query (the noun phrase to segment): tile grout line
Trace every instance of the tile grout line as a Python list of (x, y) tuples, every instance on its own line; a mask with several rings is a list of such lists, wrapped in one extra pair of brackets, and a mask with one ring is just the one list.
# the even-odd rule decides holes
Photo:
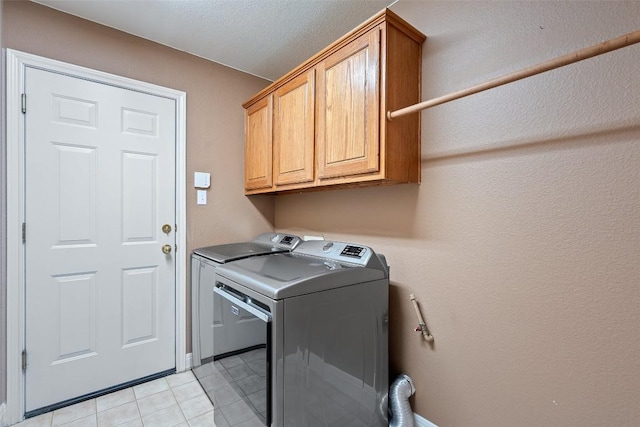
[(186, 416), (180, 404), (180, 402), (178, 402), (177, 398), (174, 392), (174, 387), (169, 384), (168, 383), (169, 387), (170, 391), (171, 391), (172, 395), (176, 401), (176, 403), (178, 406), (178, 408), (183, 416), (187, 425), (189, 424)]
[[(134, 396), (134, 401), (135, 399), (136, 406), (138, 413), (138, 415), (141, 425), (144, 427), (145, 424), (140, 410), (139, 403), (137, 396), (132, 386), (131, 389), (131, 390)], [(101, 426), (96, 426), (99, 427)]]

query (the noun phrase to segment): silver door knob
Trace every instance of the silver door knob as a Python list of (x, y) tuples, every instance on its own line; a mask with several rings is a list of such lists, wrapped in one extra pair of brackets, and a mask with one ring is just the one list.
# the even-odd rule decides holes
[(162, 252), (165, 254), (169, 254), (172, 250), (172, 249), (171, 245), (167, 244), (166, 244), (162, 246)]

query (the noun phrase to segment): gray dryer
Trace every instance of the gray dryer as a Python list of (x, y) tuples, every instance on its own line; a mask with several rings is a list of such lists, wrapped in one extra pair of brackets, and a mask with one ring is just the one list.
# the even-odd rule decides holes
[(262, 256), (291, 251), (302, 241), (299, 237), (293, 235), (278, 233), (265, 233), (258, 235), (253, 241), (217, 245), (201, 248), (194, 250), (191, 259), (192, 324), (192, 366), (196, 367), (213, 359), (213, 337), (212, 330), (215, 324), (213, 300), (214, 275), (216, 266), (235, 260), (256, 256)]

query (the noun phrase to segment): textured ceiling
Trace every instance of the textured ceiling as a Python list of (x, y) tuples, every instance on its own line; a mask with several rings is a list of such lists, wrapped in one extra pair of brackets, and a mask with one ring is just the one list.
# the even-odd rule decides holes
[(270, 80), (275, 80), (372, 16), (395, 0), (33, 0), (43, 5), (133, 34)]

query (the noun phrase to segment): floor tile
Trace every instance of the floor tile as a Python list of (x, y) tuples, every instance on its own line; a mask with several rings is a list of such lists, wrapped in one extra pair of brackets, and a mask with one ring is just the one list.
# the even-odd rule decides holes
[(177, 404), (177, 402), (171, 390), (166, 390), (137, 400), (138, 405), (140, 413), (143, 417), (147, 415)]
[(143, 417), (143, 422), (145, 426), (162, 427), (172, 427), (177, 425), (186, 421), (178, 405), (176, 405), (166, 408)]
[(195, 380), (196, 379), (192, 372), (193, 371), (186, 371), (181, 373), (168, 376), (166, 379), (171, 389), (181, 385)]
[(264, 390), (248, 395), (247, 397), (256, 409), (260, 412), (266, 412), (267, 406), (266, 400), (267, 400), (266, 390)]
[(205, 391), (212, 390), (216, 387), (219, 388), (228, 385), (227, 381), (224, 378), (221, 374), (218, 373), (204, 377), (198, 379), (201, 385), (205, 390)]
[(53, 414), (54, 413), (50, 412), (31, 418), (27, 419), (20, 423), (15, 425), (15, 427), (50, 427)]
[(246, 364), (242, 364), (228, 369), (227, 371), (233, 380), (237, 381), (244, 378), (248, 377), (254, 374), (253, 370)]
[(96, 415), (96, 402), (94, 398), (80, 403), (59, 409), (54, 411), (53, 414), (52, 426), (58, 426), (92, 415)]
[(226, 369), (243, 364), (245, 362), (238, 356), (231, 356), (219, 360), (222, 366)]
[(242, 422), (238, 424), (234, 425), (234, 427), (264, 427), (264, 423), (263, 423), (259, 420), (256, 418), (252, 418), (252, 419)]
[(213, 363), (209, 362), (209, 363), (204, 364), (193, 369), (193, 374), (194, 372), (195, 376), (199, 378), (213, 374), (215, 372)]
[[(144, 427), (141, 419), (139, 418), (125, 423), (123, 424), (118, 425), (118, 427)], [(101, 425), (98, 427), (102, 427)]]
[(204, 414), (193, 419), (189, 420), (189, 427), (228, 427), (228, 425), (225, 421), (214, 424), (214, 417), (213, 412), (209, 412)]
[(242, 399), (242, 397), (229, 385), (219, 388), (215, 394), (215, 405), (220, 406), (224, 406), (229, 404), (234, 403)]
[(264, 379), (258, 375), (254, 374), (249, 376), (236, 381), (236, 382), (244, 393), (247, 395), (257, 392), (266, 388), (266, 383)]
[(179, 403), (204, 394), (204, 392), (198, 381), (194, 380), (194, 381), (181, 385), (172, 389), (173, 394), (174, 394), (176, 399)]
[(214, 426), (217, 427), (230, 427), (230, 426), (222, 414), (221, 411), (214, 411)]
[(136, 399), (140, 399), (147, 396), (163, 391), (168, 390), (169, 386), (166, 379), (164, 377), (156, 380), (141, 384), (134, 387), (133, 389)]
[(98, 413), (98, 425), (101, 427), (108, 427), (117, 426), (140, 418), (138, 407), (136, 402), (131, 402)]
[(255, 416), (249, 407), (244, 401), (241, 400), (235, 403), (221, 407), (220, 410), (224, 416), (224, 417), (230, 425), (235, 425), (241, 422), (249, 420)]
[(189, 420), (197, 417), (213, 410), (213, 406), (209, 399), (206, 395), (203, 394), (198, 396), (180, 403), (181, 409), (187, 420)]
[(76, 420), (69, 423), (66, 423), (59, 426), (61, 427), (97, 427), (97, 415), (94, 414), (87, 417)]
[(135, 396), (131, 387), (126, 389), (122, 390), (105, 395), (97, 398), (96, 401), (97, 412), (99, 412), (127, 403), (131, 402), (135, 400)]

